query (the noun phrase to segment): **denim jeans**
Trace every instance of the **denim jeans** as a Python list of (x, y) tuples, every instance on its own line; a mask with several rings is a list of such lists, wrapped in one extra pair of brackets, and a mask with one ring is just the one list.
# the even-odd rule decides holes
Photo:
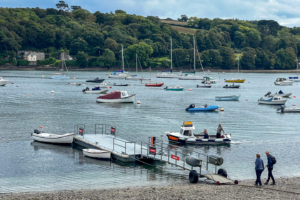
[(274, 181), (272, 182), (275, 183), (275, 182), (272, 172), (273, 168), (268, 168), (268, 177), (267, 182), (269, 182), (270, 178)]
[(256, 174), (257, 178), (255, 183), (257, 186), (258, 182), (261, 186), (262, 185), (261, 180), (261, 175), (263, 170), (256, 170)]

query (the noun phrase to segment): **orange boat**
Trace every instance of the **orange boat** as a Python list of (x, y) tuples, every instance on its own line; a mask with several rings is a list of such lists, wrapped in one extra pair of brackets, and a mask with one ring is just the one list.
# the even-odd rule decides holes
[(144, 86), (149, 87), (160, 87), (164, 85), (164, 83), (157, 83), (155, 84), (147, 84)]

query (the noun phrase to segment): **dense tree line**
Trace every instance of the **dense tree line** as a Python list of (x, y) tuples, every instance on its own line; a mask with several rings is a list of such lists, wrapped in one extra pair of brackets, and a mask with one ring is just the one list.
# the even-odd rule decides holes
[[(47, 9), (33, 8), (0, 8), (0, 64), (8, 63), (22, 65), (29, 64), (20, 59), (19, 50), (32, 50), (45, 52), (46, 60), (38, 63), (43, 64), (59, 64), (59, 56), (61, 51), (67, 51), (76, 61), (69, 61), (67, 65), (78, 65), (82, 67), (90, 66), (113, 67), (121, 66), (121, 44), (124, 48), (124, 56), (126, 65), (135, 66), (135, 59), (137, 54), (142, 67), (161, 67), (166, 68), (170, 66), (170, 39), (173, 39), (173, 67), (189, 67), (193, 65), (193, 36), (188, 34), (180, 33), (169, 25), (161, 22), (158, 18), (150, 16), (146, 17), (131, 15), (121, 10), (117, 10), (113, 13), (102, 13), (98, 11), (94, 13), (81, 9), (70, 12), (51, 8)], [(276, 22), (271, 20), (251, 21), (244, 21), (233, 19), (224, 20), (220, 19), (201, 19), (194, 17), (188, 19), (186, 15), (182, 15), (180, 21), (187, 21), (189, 26), (198, 30), (195, 35), (197, 49), (200, 53), (203, 67), (230, 69), (236, 68), (237, 54), (240, 55), (241, 69), (295, 69), (295, 58), (299, 56), (300, 40), (300, 27), (289, 28), (281, 26)], [(197, 68), (199, 68), (199, 60), (197, 60)]]

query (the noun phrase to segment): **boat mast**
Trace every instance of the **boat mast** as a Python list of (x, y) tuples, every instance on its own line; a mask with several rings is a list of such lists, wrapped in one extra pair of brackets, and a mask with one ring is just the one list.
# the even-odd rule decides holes
[(171, 44), (170, 42), (171, 48), (170, 47), (171, 50), (171, 74), (172, 72), (172, 36), (171, 39)]
[(136, 74), (138, 69), (137, 64), (137, 52), (136, 54)]
[(298, 75), (298, 66), (299, 64), (297, 56), (296, 55), (297, 68), (297, 77)]
[(196, 61), (195, 52), (195, 37), (193, 36), (194, 50), (194, 76), (195, 74), (196, 70), (195, 72), (196, 67), (195, 63), (196, 65), (195, 59)]
[(61, 68), (62, 72), (62, 76), (63, 75), (64, 61), (64, 52), (61, 52), (62, 66), (62, 70)]
[(239, 55), (238, 57), (238, 74), (239, 72)]
[(122, 47), (122, 69), (124, 73), (124, 63), (123, 50), (123, 45), (121, 45)]

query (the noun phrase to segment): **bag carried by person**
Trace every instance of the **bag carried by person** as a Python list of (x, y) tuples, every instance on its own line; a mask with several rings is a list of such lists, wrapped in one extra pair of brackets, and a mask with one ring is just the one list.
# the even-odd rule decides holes
[(273, 165), (276, 164), (276, 158), (273, 156), (271, 156), (272, 163)]

